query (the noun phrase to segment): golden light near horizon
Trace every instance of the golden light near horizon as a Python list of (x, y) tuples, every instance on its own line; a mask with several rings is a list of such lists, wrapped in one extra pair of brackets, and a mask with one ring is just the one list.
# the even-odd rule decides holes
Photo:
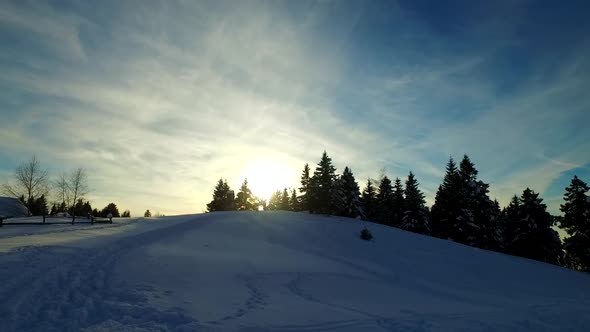
[(241, 176), (240, 183), (247, 178), (249, 187), (252, 191), (253, 195), (268, 200), (273, 192), (285, 188), (289, 188), (295, 185), (292, 181), (295, 174), (291, 167), (284, 163), (277, 160), (267, 159), (260, 159), (252, 162), (246, 167)]

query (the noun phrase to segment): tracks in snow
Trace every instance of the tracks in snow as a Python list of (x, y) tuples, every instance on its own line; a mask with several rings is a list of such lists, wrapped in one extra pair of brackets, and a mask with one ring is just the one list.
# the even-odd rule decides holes
[[(159, 331), (175, 330), (183, 326), (194, 326), (199, 323), (178, 309), (163, 312), (147, 305), (147, 301), (136, 290), (117, 287), (110, 278), (115, 264), (120, 257), (132, 249), (187, 230), (196, 227), (199, 223), (186, 221), (163, 228), (148, 231), (111, 242), (105, 247), (92, 249), (60, 246), (38, 247), (24, 247), (4, 255), (0, 264), (0, 297), (2, 301), (0, 308), (0, 331), (77, 331), (99, 325), (106, 321), (120, 322), (128, 326), (133, 326), (140, 330)], [(14, 275), (12, 271), (19, 271), (19, 275)]]

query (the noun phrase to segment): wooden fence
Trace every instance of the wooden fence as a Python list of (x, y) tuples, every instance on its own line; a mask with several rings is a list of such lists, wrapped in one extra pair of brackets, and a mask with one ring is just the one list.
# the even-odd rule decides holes
[[(46, 225), (65, 224), (69, 224), (73, 225), (76, 223), (87, 223), (91, 224), (100, 223), (112, 223), (112, 217), (107, 218), (90, 216), (86, 217), (72, 217), (71, 221), (63, 220), (70, 217), (45, 216), (45, 214), (39, 222), (23, 221), (10, 221), (8, 222), (5, 220), (13, 218), (12, 216), (0, 216), (0, 227), (10, 225)], [(50, 221), (50, 219), (62, 219), (59, 221)]]

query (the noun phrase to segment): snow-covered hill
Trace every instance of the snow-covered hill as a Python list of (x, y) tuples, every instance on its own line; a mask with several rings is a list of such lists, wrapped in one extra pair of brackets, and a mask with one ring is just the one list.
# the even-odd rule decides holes
[(467, 331), (590, 331), (590, 276), (547, 264), (486, 251), (378, 225), (368, 224), (376, 240), (368, 243), (359, 239), (360, 222), (356, 220), (283, 212), (230, 212), (152, 219), (117, 220), (113, 225), (7, 226), (0, 229), (0, 331)]

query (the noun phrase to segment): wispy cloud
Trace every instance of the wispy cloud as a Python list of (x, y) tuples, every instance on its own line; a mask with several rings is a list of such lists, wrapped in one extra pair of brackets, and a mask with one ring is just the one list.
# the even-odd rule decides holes
[(51, 49), (54, 54), (70, 59), (79, 60), (84, 60), (86, 56), (85, 52), (80, 40), (78, 26), (82, 24), (88, 24), (88, 21), (78, 16), (71, 14), (63, 14), (56, 10), (46, 3), (42, 2), (31, 2), (24, 6), (17, 5), (19, 2), (5, 1), (0, 4), (0, 24), (14, 31), (14, 35), (18, 35), (18, 42), (30, 42), (33, 44), (40, 42), (47, 48)]
[[(112, 200), (137, 212), (156, 204), (163, 213), (199, 212), (209, 200), (214, 182), (223, 175), (237, 187), (246, 164), (262, 157), (277, 159), (292, 168), (294, 187), (304, 162), (315, 163), (325, 148), (339, 168), (351, 165), (360, 183), (384, 168), (389, 175), (404, 177), (413, 169), (432, 203), (447, 157), (470, 153), (484, 180), (492, 182), (492, 194), (503, 200), (529, 185), (542, 192), (559, 173), (588, 162), (588, 134), (576, 126), (585, 121), (589, 100), (582, 91), (588, 79), (588, 49), (581, 46), (557, 65), (540, 60), (523, 78), (511, 78), (511, 84), (519, 83), (518, 89), (506, 89), (498, 72), (510, 72), (497, 63), (498, 56), (519, 43), (517, 21), (501, 22), (486, 12), (459, 42), (438, 32), (439, 26), (416, 14), (405, 5), (326, 2), (283, 3), (245, 2), (137, 2), (89, 4), (79, 3), (0, 3), (0, 35), (14, 41), (16, 34), (26, 35), (26, 42), (7, 43), (0, 58), (0, 104), (4, 121), (0, 126), (0, 154), (14, 165), (34, 152), (55, 171), (80, 166), (88, 167), (96, 205)], [(491, 43), (471, 42), (479, 36), (493, 36)]]

